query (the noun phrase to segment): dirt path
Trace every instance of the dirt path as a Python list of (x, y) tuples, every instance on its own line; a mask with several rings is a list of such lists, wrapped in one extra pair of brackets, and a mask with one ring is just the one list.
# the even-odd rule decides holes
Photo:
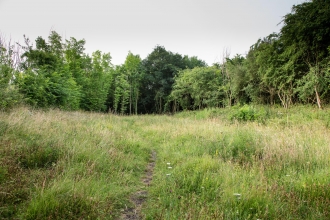
[(147, 197), (147, 188), (151, 183), (153, 176), (153, 171), (155, 166), (156, 156), (156, 152), (154, 151), (153, 150), (150, 156), (150, 161), (147, 166), (145, 171), (145, 175), (142, 180), (142, 181), (145, 186), (143, 190), (140, 190), (136, 192), (132, 195), (130, 199), (134, 206), (133, 208), (126, 208), (122, 214), (120, 218), (122, 220), (138, 220), (142, 219), (141, 214), (141, 209), (144, 202), (146, 201)]

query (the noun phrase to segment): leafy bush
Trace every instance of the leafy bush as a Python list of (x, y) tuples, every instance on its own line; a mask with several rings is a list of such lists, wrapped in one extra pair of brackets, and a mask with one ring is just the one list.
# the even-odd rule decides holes
[(267, 114), (269, 114), (264, 110), (266, 109), (261, 109), (257, 110), (255, 107), (247, 105), (245, 105), (241, 107), (237, 106), (233, 107), (234, 111), (234, 112), (230, 117), (231, 120), (246, 121), (263, 121), (267, 118)]
[(22, 96), (15, 87), (11, 86), (8, 86), (4, 87), (0, 87), (0, 110), (5, 111), (11, 109), (22, 102), (23, 100)]

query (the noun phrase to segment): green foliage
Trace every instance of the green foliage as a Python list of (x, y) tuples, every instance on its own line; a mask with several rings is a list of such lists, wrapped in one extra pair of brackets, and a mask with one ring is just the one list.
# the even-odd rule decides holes
[[(114, 78), (112, 88), (113, 86), (113, 108), (114, 112), (118, 112), (122, 114), (126, 113), (129, 105), (129, 113), (131, 114), (132, 113), (133, 95), (137, 103), (137, 97), (134, 95), (138, 95), (139, 84), (137, 81), (133, 82), (132, 75), (134, 71), (130, 70), (127, 69), (126, 65), (122, 65), (124, 66), (117, 66), (114, 72), (113, 76)], [(135, 111), (137, 111), (136, 104), (135, 106)], [(134, 67), (131, 68), (135, 69)]]
[[(328, 49), (330, 42), (330, 32), (328, 27), (330, 24), (330, 3), (327, 1), (319, 1), (305, 2), (301, 4), (293, 6), (292, 13), (287, 14), (284, 18), (284, 25), (281, 31), (281, 37), (288, 55), (289, 63), (294, 64), (294, 69), (297, 73), (301, 72), (303, 76), (299, 78), (297, 90), (299, 96), (302, 101), (310, 103), (316, 99), (320, 109), (322, 107), (321, 100), (328, 91), (327, 84), (329, 84), (329, 80), (326, 76), (326, 66), (328, 65), (329, 55)], [(315, 98), (311, 98), (313, 93)]]
[(197, 58), (199, 57), (194, 56), (190, 57), (186, 55), (183, 58), (183, 63), (184, 61), (185, 68), (190, 69), (192, 69), (196, 67), (205, 67), (208, 65), (205, 63), (206, 62), (199, 59)]
[(8, 59), (5, 57), (9, 55), (1, 53), (1, 48), (2, 50), (6, 50), (3, 48), (2, 49), (0, 44), (0, 59), (1, 57), (2, 59), (0, 62), (0, 85), (1, 87), (8, 86), (12, 78), (14, 73), (14, 69), (9, 65), (11, 64), (6, 63), (6, 60), (2, 60), (5, 59), (5, 58)]
[(20, 94), (18, 90), (14, 85), (12, 85), (8, 86), (0, 87), (0, 109), (1, 111), (13, 109), (16, 106), (22, 103), (23, 102), (23, 98), (21, 94)]
[[(246, 103), (250, 100), (249, 99), (245, 91), (248, 81), (248, 77), (245, 64), (245, 59), (244, 57), (240, 55), (236, 55), (235, 57), (231, 59), (227, 58), (226, 64), (226, 69), (225, 76), (223, 85), (224, 91), (227, 94), (232, 94), (232, 98), (227, 95), (227, 99), (234, 99), (234, 102), (239, 103)], [(229, 103), (232, 103), (232, 100), (228, 100)], [(227, 90), (232, 90), (230, 91)]]
[(76, 110), (81, 108), (85, 110), (94, 111), (107, 111), (106, 103), (108, 98), (112, 72), (111, 58), (110, 54), (103, 54), (99, 51), (94, 52), (91, 57), (83, 53), (85, 41), (83, 40), (77, 41), (74, 37), (64, 43), (62, 41), (62, 37), (52, 30), (47, 42), (39, 36), (36, 40), (36, 47), (34, 48), (28, 44), (30, 40), (26, 39), (27, 46), (22, 48), (26, 51), (22, 55), (24, 62), (20, 65), (24, 71), (18, 74), (15, 80), (20, 92), (24, 94), (30, 104), (36, 107), (57, 107), (68, 110)]
[(129, 113), (132, 114), (134, 109), (134, 113), (137, 114), (138, 110), (137, 105), (138, 107), (138, 102), (140, 94), (141, 81), (143, 77), (142, 66), (141, 67), (142, 62), (140, 57), (139, 55), (135, 55), (130, 52), (129, 53), (126, 58), (124, 65), (127, 72), (129, 85), (130, 89), (129, 94)]
[(117, 76), (116, 81), (115, 97), (114, 102), (114, 107), (115, 113), (120, 105), (120, 113), (123, 114), (126, 112), (127, 108), (127, 104), (129, 104), (129, 94), (130, 96), (129, 90), (130, 86), (126, 79), (125, 79), (126, 77), (122, 75), (118, 77)]
[(299, 99), (304, 103), (311, 103), (316, 102), (321, 109), (323, 100), (327, 102), (329, 78), (327, 74), (327, 68), (329, 61), (329, 53), (328, 48), (330, 43), (329, 32), (329, 16), (330, 4), (326, 1), (312, 1), (292, 6), (292, 12), (284, 16), (282, 28), (280, 34), (273, 33), (262, 39), (260, 39), (251, 47), (246, 59), (247, 73), (249, 79), (245, 90), (253, 102), (274, 104), (280, 102), (283, 107), (287, 108)]
[(88, 71), (85, 73), (85, 77), (82, 83), (82, 89), (83, 93), (82, 98), (81, 105), (83, 109), (91, 111), (107, 111), (106, 101), (107, 103), (108, 94), (110, 87), (110, 83), (112, 79), (112, 71), (111, 57), (109, 53), (105, 54), (106, 53), (102, 54), (101, 51), (97, 51), (92, 54), (92, 58), (90, 59), (86, 57)]
[(12, 83), (14, 76), (17, 71), (15, 70), (16, 64), (15, 60), (18, 56), (18, 50), (14, 45), (6, 44), (0, 35), (0, 111), (12, 109), (15, 105), (16, 106), (22, 102), (22, 96), (19, 94), (17, 89)]
[(162, 113), (166, 111), (170, 111), (176, 108), (176, 104), (171, 102), (169, 95), (170, 95), (175, 78), (180, 70), (184, 70), (186, 67), (191, 68), (200, 66), (204, 66), (203, 61), (200, 61), (196, 58), (188, 58), (190, 57), (183, 58), (180, 54), (167, 51), (163, 46), (157, 46), (142, 62), (143, 72), (144, 70), (143, 86), (141, 89), (141, 107), (144, 112), (151, 112)]
[(181, 71), (175, 79), (175, 82), (173, 86), (173, 89), (170, 95), (170, 101), (176, 105), (174, 111), (181, 110), (179, 109), (188, 110), (217, 107), (219, 106), (223, 97), (223, 93), (220, 89), (222, 79), (219, 70), (213, 67), (197, 67), (193, 69), (189, 69)]
[(58, 72), (52, 72), (49, 74), (44, 70), (39, 70), (37, 75), (32, 70), (28, 70), (23, 74), (19, 74), (16, 79), (16, 83), (18, 87), (20, 92), (24, 94), (27, 102), (33, 106), (38, 107), (58, 107), (69, 110), (74, 110), (79, 108), (80, 96), (80, 92), (79, 88), (67, 69), (63, 69)]
[(181, 55), (172, 53), (168, 51), (162, 46), (157, 46), (148, 56), (147, 58), (142, 61), (143, 68), (145, 73), (143, 81), (144, 81), (142, 92), (142, 102), (144, 106), (145, 111), (149, 112), (153, 112), (162, 113), (164, 110), (163, 106), (166, 102), (166, 98), (170, 93), (173, 82), (173, 78), (182, 67), (182, 63), (180, 63), (182, 59)]
[(42, 75), (37, 75), (30, 70), (28, 70), (23, 74), (19, 74), (16, 79), (16, 83), (18, 87), (20, 92), (24, 95), (27, 101), (27, 103), (33, 106), (45, 107), (49, 106), (49, 102), (51, 102), (54, 98), (52, 94), (48, 93), (47, 92), (48, 86), (49, 86), (47, 78)]
[(50, 106), (57, 106), (60, 108), (67, 110), (75, 110), (79, 109), (81, 95), (79, 86), (76, 83), (74, 79), (68, 69), (65, 65), (60, 71), (61, 72), (55, 72), (51, 73), (50, 78), (49, 76), (48, 92), (51, 92), (54, 96), (54, 100), (50, 101)]
[(79, 108), (81, 96), (80, 87), (74, 79), (70, 70), (70, 65), (64, 63), (64, 49), (61, 38), (56, 32), (52, 31), (49, 37), (49, 41), (48, 43), (39, 36), (36, 40), (36, 48), (32, 48), (32, 46), (26, 45), (24, 54), (21, 56), (26, 59), (21, 65), (24, 71), (16, 75), (16, 80), (15, 80), (20, 92), (26, 97), (28, 103), (36, 107), (57, 107), (69, 110), (75, 110)]
[[(283, 43), (278, 34), (274, 33), (266, 37), (257, 41), (251, 48), (247, 57), (246, 64), (247, 62), (247, 73), (250, 79), (249, 85), (246, 88), (249, 95), (250, 93), (250, 98), (260, 103), (274, 104), (281, 100), (283, 107), (287, 107), (292, 104), (293, 94), (294, 96), (293, 89), (296, 75), (292, 63), (288, 63), (288, 54), (283, 52)], [(255, 92), (254, 88), (258, 88)]]
[(258, 111), (255, 107), (248, 105), (244, 104), (246, 105), (240, 106), (239, 105), (232, 108), (233, 112), (230, 117), (231, 120), (246, 121), (263, 121), (268, 118), (267, 113), (264, 109), (259, 109)]
[[(110, 54), (96, 51), (90, 56), (84, 53), (86, 40), (78, 40), (72, 37), (68, 40), (63, 41), (61, 36), (53, 30), (46, 40), (39, 36), (35, 41), (35, 47), (31, 44), (29, 39), (24, 36), (26, 45), (20, 47), (24, 52), (19, 54), (19, 49), (12, 45), (4, 45), (4, 40), (0, 38), (0, 109), (10, 109), (22, 100), (17, 94), (17, 88), (31, 106), (46, 108), (54, 107), (67, 110), (108, 111), (123, 114), (178, 112), (178, 111), (230, 106), (238, 104), (266, 104), (275, 105), (280, 104), (286, 109), (297, 103), (317, 103), (319, 108), (330, 102), (329, 94), (330, 74), (329, 68), (330, 60), (330, 28), (330, 5), (328, 1), (316, 0), (302, 3), (292, 7), (292, 11), (283, 17), (283, 26), (280, 33), (273, 33), (259, 39), (251, 47), (246, 57), (238, 54), (232, 57), (224, 53), (223, 63), (218, 63), (208, 68), (206, 63), (195, 56), (191, 57), (168, 51), (162, 46), (156, 46), (150, 54), (143, 60), (139, 56), (129, 52), (123, 65), (112, 67)], [(241, 109), (241, 115), (237, 115), (239, 120), (256, 120), (250, 110)]]

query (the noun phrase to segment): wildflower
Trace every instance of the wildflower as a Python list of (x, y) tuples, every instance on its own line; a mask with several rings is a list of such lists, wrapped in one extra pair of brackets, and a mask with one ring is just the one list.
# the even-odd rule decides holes
[(237, 193), (232, 194), (239, 200), (240, 200), (241, 196), (241, 194)]
[(168, 169), (172, 169), (172, 167), (168, 167)]
[(169, 161), (167, 164), (168, 165), (170, 165)]
[(166, 174), (166, 176), (170, 176), (172, 174)]

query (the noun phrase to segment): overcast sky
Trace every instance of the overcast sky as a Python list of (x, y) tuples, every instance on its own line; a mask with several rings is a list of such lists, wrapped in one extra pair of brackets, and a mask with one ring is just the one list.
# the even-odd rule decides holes
[(33, 42), (39, 35), (46, 39), (52, 29), (58, 32), (64, 39), (74, 37), (78, 40), (86, 39), (85, 52), (90, 54), (94, 51), (110, 52), (113, 64), (118, 65), (123, 63), (129, 51), (140, 55), (143, 60), (153, 49), (157, 45), (163, 45), (167, 50), (184, 55), (195, 56), (205, 61), (210, 65), (221, 59), (224, 48), (230, 49), (231, 56), (238, 54), (245, 55), (249, 48), (253, 44), (260, 38), (279, 31), (282, 26), (280, 23), (284, 15), (291, 12), (291, 7), (305, 1), (302, 0), (160, 0), (52, 0), (0, 0), (0, 33), (7, 38), (23, 43), (23, 33)]

